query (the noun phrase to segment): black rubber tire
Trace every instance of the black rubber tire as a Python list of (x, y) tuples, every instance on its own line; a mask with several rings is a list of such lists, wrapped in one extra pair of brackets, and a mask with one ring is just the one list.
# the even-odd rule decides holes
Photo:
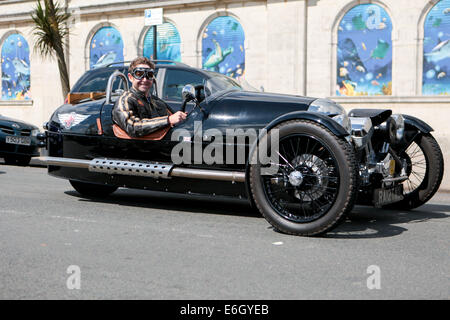
[[(260, 212), (275, 229), (283, 233), (301, 236), (315, 236), (326, 233), (338, 225), (343, 219), (346, 213), (350, 212), (354, 205), (357, 193), (358, 174), (357, 165), (353, 148), (344, 138), (340, 138), (335, 135), (325, 127), (315, 122), (304, 120), (292, 120), (280, 124), (273, 129), (279, 129), (279, 139), (294, 134), (304, 134), (315, 137), (325, 144), (332, 154), (336, 161), (339, 173), (339, 182), (335, 199), (331, 207), (321, 216), (314, 221), (302, 223), (289, 220), (282, 216), (271, 203), (266, 194), (260, 172), (260, 164), (252, 164), (250, 167), (249, 178), (251, 194), (257, 207)], [(253, 158), (252, 163), (256, 163)]]
[(444, 170), (444, 159), (440, 148), (437, 142), (431, 134), (422, 134), (413, 141), (421, 148), (426, 160), (426, 171), (425, 176), (421, 184), (411, 192), (408, 193), (402, 201), (385, 206), (382, 208), (391, 209), (411, 210), (422, 205), (432, 198), (432, 197), (437, 191), (442, 181)]
[(18, 155), (14, 156), (10, 155), (12, 156), (5, 156), (4, 158), (5, 164), (9, 165), (28, 166), (31, 160), (31, 156), (20, 156)]
[(12, 156), (4, 156), (4, 161), (6, 165), (15, 165), (16, 163), (16, 159)]
[(18, 166), (28, 166), (31, 160), (31, 157), (29, 156), (19, 156), (18, 158), (17, 156), (16, 162)]
[(93, 197), (105, 197), (116, 191), (119, 187), (113, 186), (105, 185), (89, 183), (72, 180), (68, 180), (74, 189), (82, 195), (84, 196)]

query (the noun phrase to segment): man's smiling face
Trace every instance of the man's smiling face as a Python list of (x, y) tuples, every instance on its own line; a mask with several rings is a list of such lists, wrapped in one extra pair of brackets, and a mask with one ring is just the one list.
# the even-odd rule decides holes
[[(150, 66), (146, 64), (139, 64), (134, 67), (133, 71), (134, 71), (135, 75), (133, 76), (133, 72), (128, 74), (128, 77), (131, 83), (132, 83), (132, 87), (136, 90), (143, 93), (148, 96), (151, 88), (153, 84), (153, 72), (151, 72), (151, 77), (150, 76), (148, 71), (152, 70)], [(140, 74), (144, 74), (144, 75), (140, 80), (136, 77), (142, 75)], [(151, 78), (150, 79), (147, 78), (147, 76)], [(147, 71), (147, 73), (145, 72), (143, 71)]]

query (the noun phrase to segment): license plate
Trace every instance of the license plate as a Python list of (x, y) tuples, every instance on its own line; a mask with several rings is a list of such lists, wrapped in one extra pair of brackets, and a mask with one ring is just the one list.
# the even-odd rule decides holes
[(6, 136), (6, 143), (13, 144), (21, 145), (25, 145), (27, 146), (31, 145), (31, 138), (29, 137), (11, 136)]
[(379, 208), (385, 205), (397, 202), (403, 200), (404, 196), (403, 195), (403, 185), (401, 184), (393, 187), (387, 188), (385, 188), (375, 189), (374, 196), (374, 207)]

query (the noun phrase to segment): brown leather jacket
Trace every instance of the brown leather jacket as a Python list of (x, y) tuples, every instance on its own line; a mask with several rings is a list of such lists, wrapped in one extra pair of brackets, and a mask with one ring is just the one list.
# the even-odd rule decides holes
[(127, 132), (129, 136), (135, 137), (139, 137), (147, 135), (157, 130), (169, 125), (168, 117), (170, 108), (164, 101), (153, 95), (149, 98), (137, 90), (131, 88), (130, 90), (122, 94), (116, 102), (112, 112), (114, 122), (120, 127)]

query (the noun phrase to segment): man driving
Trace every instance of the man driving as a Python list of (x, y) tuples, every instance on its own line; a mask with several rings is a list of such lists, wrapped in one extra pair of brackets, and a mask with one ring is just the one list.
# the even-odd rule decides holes
[(186, 119), (186, 113), (179, 111), (173, 114), (169, 113), (168, 105), (162, 100), (150, 93), (154, 80), (154, 74), (155, 64), (145, 57), (138, 57), (132, 61), (129, 67), (128, 79), (132, 84), (130, 90), (122, 94), (116, 102), (113, 111), (113, 121), (124, 130), (132, 137), (140, 137), (145, 136), (164, 127), (168, 126), (172, 127)]

